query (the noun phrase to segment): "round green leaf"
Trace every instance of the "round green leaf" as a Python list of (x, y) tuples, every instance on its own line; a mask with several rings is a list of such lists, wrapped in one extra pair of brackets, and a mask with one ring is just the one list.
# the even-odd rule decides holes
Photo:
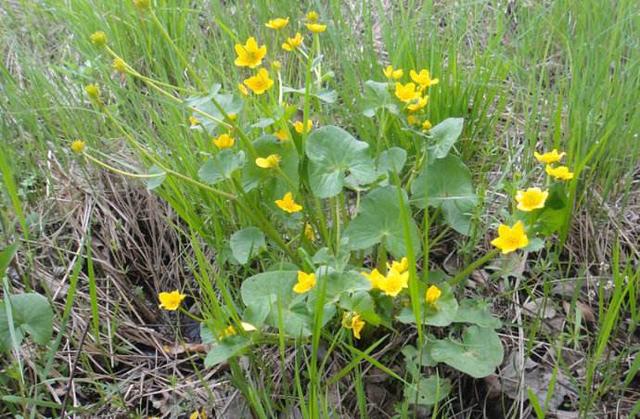
[(198, 172), (199, 177), (204, 183), (215, 184), (227, 179), (231, 179), (232, 173), (243, 166), (245, 161), (245, 157), (244, 152), (240, 151), (236, 153), (230, 149), (226, 149), (221, 151), (211, 158), (202, 166)]
[(230, 358), (238, 355), (250, 345), (250, 340), (244, 336), (236, 335), (221, 340), (220, 342), (213, 345), (205, 357), (204, 364), (206, 369), (226, 361)]
[(189, 107), (210, 115), (211, 117), (205, 116), (201, 113), (195, 113), (193, 114), (200, 122), (203, 127), (209, 134), (214, 135), (217, 127), (219, 126), (219, 121), (224, 120), (224, 117), (217, 106), (213, 103), (214, 99), (220, 107), (228, 114), (237, 114), (242, 110), (243, 104), (243, 100), (239, 97), (232, 94), (223, 94), (219, 93), (221, 86), (220, 84), (214, 84), (207, 95), (203, 96), (196, 96), (186, 99), (185, 103)]
[(364, 106), (363, 115), (369, 118), (374, 117), (378, 110), (386, 109), (390, 113), (395, 115), (398, 114), (398, 107), (395, 100), (391, 95), (389, 91), (389, 84), (385, 82), (384, 83), (371, 80), (366, 80), (365, 85)]
[[(14, 295), (10, 296), (10, 301), (12, 321), (13, 327), (16, 333), (16, 344), (20, 344), (25, 335), (30, 335), (33, 341), (41, 345), (47, 344), (52, 336), (53, 330), (52, 326), (53, 318), (53, 311), (46, 297), (36, 293), (26, 293), (24, 294)], [(11, 340), (9, 320), (7, 313), (6, 301), (3, 300), (0, 304), (0, 350), (7, 350), (11, 348)]]
[(368, 153), (368, 143), (356, 140), (349, 132), (335, 126), (324, 126), (312, 132), (307, 139), (306, 146), (306, 154), (310, 161), (308, 170), (311, 189), (318, 198), (327, 198), (337, 195), (347, 183), (345, 178), (349, 177), (349, 183), (356, 186), (372, 182), (376, 177), (373, 162)]
[(429, 133), (432, 137), (433, 144), (429, 147), (430, 157), (437, 159), (441, 159), (447, 156), (450, 150), (462, 133), (463, 125), (463, 118), (448, 118), (430, 129)]
[(475, 378), (480, 378), (485, 377), (493, 373), (495, 369), (502, 361), (504, 355), (502, 343), (499, 337), (493, 329), (481, 328), (477, 326), (469, 326), (463, 333), (463, 338), (462, 342), (450, 339), (437, 340), (431, 344), (431, 354), (434, 360), (438, 362), (442, 362), (454, 368)]
[(450, 380), (434, 375), (428, 377), (421, 377), (417, 383), (413, 383), (405, 386), (405, 400), (409, 403), (429, 406), (437, 403), (447, 397), (451, 390), (451, 385)]
[[(399, 259), (407, 255), (407, 249), (404, 236), (403, 223), (400, 217), (400, 204), (398, 200), (398, 189), (394, 186), (386, 186), (372, 191), (366, 195), (361, 204), (358, 214), (349, 224), (344, 233), (349, 240), (349, 247), (354, 250), (366, 249), (384, 240), (385, 246), (395, 258)], [(409, 219), (411, 240), (416, 256), (420, 253), (421, 249), (417, 226), (414, 221)], [(402, 198), (407, 211), (409, 211), (408, 202), (405, 192), (402, 190)]]
[[(241, 297), (248, 310), (255, 313), (268, 313), (264, 316), (266, 324), (278, 328), (282, 327), (284, 333), (293, 337), (306, 336), (310, 334), (311, 318), (304, 302), (305, 295), (299, 295), (293, 292), (293, 287), (297, 281), (297, 271), (273, 271), (258, 274), (246, 279), (241, 285)], [(256, 326), (260, 326), (259, 317), (245, 313), (246, 320)]]
[(431, 206), (442, 209), (446, 222), (455, 230), (462, 234), (468, 235), (470, 230), (472, 213), (478, 201), (472, 186), (470, 171), (458, 157), (451, 155), (441, 159), (437, 160), (424, 167), (420, 175), (416, 178), (411, 187), (412, 194), (412, 201), (420, 208)]
[(481, 327), (495, 329), (501, 327), (501, 323), (499, 319), (495, 318), (491, 313), (489, 309), (489, 305), (484, 301), (468, 299), (461, 300), (461, 302), (455, 317), (454, 323), (467, 323), (474, 324)]
[[(290, 183), (282, 177), (278, 171), (273, 169), (264, 169), (257, 166), (254, 161), (248, 161), (243, 170), (243, 177), (242, 181), (244, 190), (249, 191), (261, 185), (260, 190), (271, 200), (280, 199), (288, 191), (294, 192)], [(265, 135), (252, 142), (258, 157), (266, 157), (272, 154), (276, 154), (281, 157), (280, 168), (294, 185), (298, 185), (298, 166), (299, 160), (297, 152), (292, 141), (279, 141), (274, 135)]]
[[(444, 327), (453, 323), (458, 311), (458, 303), (451, 288), (447, 283), (437, 284), (442, 293), (439, 299), (433, 305), (429, 304), (423, 299), (422, 304), (423, 324), (439, 327)], [(410, 308), (403, 308), (397, 316), (397, 320), (406, 324), (415, 324), (415, 316), (413, 312)], [(425, 296), (426, 287), (424, 284), (420, 284), (420, 295)]]
[(246, 264), (249, 260), (251, 258), (257, 255), (266, 248), (265, 238), (262, 231), (255, 227), (249, 227), (236, 232), (231, 236), (230, 245), (234, 258), (241, 264)]

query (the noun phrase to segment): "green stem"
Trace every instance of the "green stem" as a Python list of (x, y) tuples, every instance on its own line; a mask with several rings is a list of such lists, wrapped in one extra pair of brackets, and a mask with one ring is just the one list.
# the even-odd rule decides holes
[(448, 282), (452, 287), (457, 285), (464, 280), (475, 270), (486, 263), (493, 258), (499, 253), (499, 249), (493, 249), (482, 257), (478, 259), (474, 262), (469, 265), (450, 280)]

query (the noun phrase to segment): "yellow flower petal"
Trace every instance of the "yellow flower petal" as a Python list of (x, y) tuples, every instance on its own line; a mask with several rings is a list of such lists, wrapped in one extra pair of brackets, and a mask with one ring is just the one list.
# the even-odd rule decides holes
[(267, 47), (264, 45), (258, 47), (257, 41), (252, 36), (246, 41), (245, 45), (239, 44), (234, 45), (237, 56), (236, 60), (234, 62), (236, 66), (254, 68), (260, 65), (267, 52)]
[(309, 291), (316, 286), (316, 277), (314, 273), (306, 273), (302, 271), (298, 271), (298, 276), (297, 278), (298, 282), (293, 286), (293, 291), (299, 294), (305, 293)]
[(507, 254), (514, 251), (525, 247), (528, 245), (529, 241), (524, 228), (522, 221), (519, 221), (511, 227), (501, 224), (498, 229), (498, 237), (492, 240), (491, 244), (502, 251), (503, 254)]
[(538, 209), (543, 208), (546, 200), (548, 196), (548, 191), (543, 191), (537, 187), (533, 187), (526, 190), (518, 190), (515, 198), (518, 204), (517, 209), (522, 211), (529, 212)]
[(277, 18), (269, 20), (265, 25), (268, 28), (276, 30), (279, 30), (287, 26), (289, 22), (289, 18), (285, 18)]
[(177, 290), (170, 292), (162, 292), (158, 294), (158, 298), (160, 302), (159, 308), (170, 311), (174, 311), (178, 309), (181, 303), (186, 297), (186, 295), (181, 293)]
[(254, 93), (258, 95), (262, 94), (266, 91), (273, 86), (274, 82), (269, 76), (268, 72), (265, 68), (261, 68), (256, 75), (251, 77), (244, 80), (244, 84)]
[(276, 200), (275, 202), (278, 207), (284, 211), (289, 213), (293, 213), (301, 211), (303, 207), (294, 201), (293, 196), (291, 192), (287, 192), (282, 199)]

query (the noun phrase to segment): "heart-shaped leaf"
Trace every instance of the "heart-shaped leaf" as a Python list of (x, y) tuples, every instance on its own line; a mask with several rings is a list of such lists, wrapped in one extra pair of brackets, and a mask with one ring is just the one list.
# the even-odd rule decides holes
[(369, 118), (373, 118), (378, 111), (384, 109), (394, 115), (398, 114), (398, 107), (394, 99), (389, 92), (389, 86), (387, 82), (383, 83), (370, 80), (365, 81), (365, 90), (363, 115)]
[(454, 368), (475, 378), (480, 378), (485, 377), (493, 373), (498, 365), (502, 362), (503, 356), (503, 348), (501, 340), (493, 329), (481, 328), (477, 326), (469, 326), (463, 333), (462, 342), (457, 341), (450, 339), (432, 341), (431, 350), (431, 354), (434, 360), (445, 363)]
[(373, 162), (368, 153), (369, 144), (356, 140), (350, 133), (336, 126), (324, 126), (312, 132), (307, 139), (306, 146), (306, 154), (310, 161), (309, 168), (309, 179), (313, 193), (320, 198), (327, 198), (332, 197), (340, 193), (343, 187), (347, 184), (345, 177), (349, 176), (349, 183), (356, 185), (362, 185), (372, 182), (376, 177)]
[[(282, 327), (284, 333), (293, 337), (306, 336), (310, 334), (310, 328), (311, 318), (303, 301), (305, 296), (294, 293), (293, 287), (297, 281), (297, 271), (274, 271), (257, 274), (247, 279), (241, 285), (241, 297), (248, 310), (254, 313), (267, 313), (264, 317), (264, 321), (269, 325), (278, 328)], [(261, 325), (259, 315), (252, 315), (245, 313), (246, 320), (258, 327)]]
[(221, 151), (211, 158), (202, 166), (198, 172), (199, 178), (204, 182), (211, 184), (215, 184), (227, 179), (231, 179), (233, 172), (242, 167), (245, 161), (245, 156), (243, 151), (235, 152), (229, 148)]
[(451, 155), (444, 158), (437, 160), (425, 166), (421, 173), (412, 184), (411, 189), (413, 195), (411, 200), (420, 208), (431, 206), (442, 209), (446, 222), (455, 230), (462, 234), (468, 235), (470, 230), (472, 213), (477, 203), (477, 199), (472, 186), (470, 171), (458, 157)]
[[(26, 293), (24, 294), (13, 295), (9, 297), (9, 303), (11, 310), (12, 323), (15, 333), (16, 343), (18, 346), (26, 335), (30, 335), (33, 341), (41, 345), (47, 344), (52, 337), (53, 329), (53, 311), (46, 297), (36, 293)], [(0, 302), (0, 350), (4, 351), (12, 348), (12, 340), (10, 330), (9, 318), (7, 314), (7, 303), (6, 299)]]
[(429, 147), (430, 155), (436, 159), (441, 159), (447, 156), (450, 150), (462, 133), (463, 125), (463, 118), (448, 118), (430, 129), (429, 133), (432, 137), (432, 145)]
[[(395, 258), (399, 259), (407, 255), (407, 250), (403, 228), (403, 223), (400, 217), (400, 206), (397, 186), (387, 186), (370, 191), (362, 201), (358, 214), (349, 224), (344, 233), (349, 240), (349, 247), (354, 250), (366, 249), (379, 243), (384, 240), (385, 246)], [(411, 241), (416, 255), (420, 253), (421, 249), (417, 226), (413, 219), (409, 219)], [(408, 202), (405, 192), (401, 191), (405, 207), (409, 211)]]
[(240, 335), (236, 336), (230, 336), (213, 345), (205, 357), (204, 364), (205, 368), (209, 368), (219, 364), (228, 360), (228, 359), (238, 355), (246, 349), (250, 344), (250, 339)]
[(231, 236), (230, 245), (234, 258), (241, 264), (245, 264), (252, 258), (258, 255), (263, 250), (266, 248), (265, 237), (262, 231), (255, 227), (249, 227), (236, 232)]
[(252, 142), (258, 157), (266, 157), (272, 154), (278, 154), (281, 158), (279, 166), (281, 171), (286, 175), (289, 180), (284, 179), (278, 171), (273, 169), (266, 169), (258, 167), (254, 161), (248, 161), (243, 170), (243, 187), (245, 191), (249, 191), (261, 185), (260, 190), (271, 200), (279, 199), (287, 192), (292, 191), (291, 183), (298, 185), (298, 167), (299, 159), (294, 145), (292, 141), (279, 141), (274, 135), (265, 135)]
[(225, 120), (223, 115), (213, 101), (215, 100), (220, 107), (228, 114), (237, 114), (242, 110), (243, 102), (241, 98), (232, 94), (220, 94), (221, 84), (214, 84), (210, 90), (209, 94), (204, 96), (196, 96), (188, 98), (185, 102), (187, 106), (202, 112), (193, 114), (200, 122), (200, 123), (209, 134), (213, 135), (219, 125), (219, 121)]
[[(441, 291), (441, 297), (433, 304), (427, 304), (423, 299), (423, 303), (421, 312), (423, 316), (423, 324), (439, 327), (444, 327), (449, 325), (455, 320), (458, 309), (458, 303), (450, 286), (447, 283), (437, 284)], [(398, 321), (407, 324), (415, 324), (416, 317), (410, 308), (403, 308), (397, 316)], [(420, 295), (425, 295), (426, 287), (424, 284), (420, 284)]]
[[(394, 173), (399, 174), (402, 170), (406, 162), (407, 154), (404, 149), (397, 147), (393, 147), (382, 152), (377, 159), (377, 172), (384, 175), (391, 176), (390, 173)], [(389, 180), (384, 180), (383, 186), (387, 184)]]
[(430, 406), (435, 404), (447, 397), (451, 390), (451, 385), (450, 380), (435, 375), (428, 377), (421, 377), (417, 383), (413, 383), (405, 386), (405, 400), (410, 404), (414, 404)]
[(485, 301), (466, 299), (461, 301), (454, 322), (459, 323), (467, 323), (474, 324), (481, 327), (495, 329), (501, 327), (501, 323), (500, 320), (493, 316), (489, 310), (489, 306)]

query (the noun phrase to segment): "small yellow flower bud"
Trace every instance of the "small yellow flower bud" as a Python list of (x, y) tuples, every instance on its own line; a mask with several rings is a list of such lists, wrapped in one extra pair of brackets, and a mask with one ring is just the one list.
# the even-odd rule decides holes
[(112, 68), (117, 71), (121, 73), (125, 73), (126, 71), (126, 63), (123, 59), (118, 57), (113, 60), (112, 64)]
[(280, 61), (276, 60), (275, 60), (271, 63), (271, 67), (276, 71), (279, 71), (281, 69), (282, 65)]
[(228, 113), (227, 116), (228, 116), (228, 120), (232, 122), (236, 121), (238, 116), (236, 113)]
[(318, 13), (314, 11), (309, 11), (306, 16), (306, 18), (309, 22), (313, 23), (318, 21), (319, 17)]
[(77, 139), (73, 141), (70, 147), (73, 152), (79, 154), (83, 153), (86, 147), (86, 143), (82, 140)]
[(102, 31), (97, 31), (90, 35), (90, 41), (95, 45), (99, 47), (106, 45), (107, 41), (107, 37), (105, 33)]
[(97, 84), (90, 84), (85, 86), (85, 91), (86, 93), (89, 97), (90, 98), (94, 100), (99, 100), (100, 94), (100, 90)]

